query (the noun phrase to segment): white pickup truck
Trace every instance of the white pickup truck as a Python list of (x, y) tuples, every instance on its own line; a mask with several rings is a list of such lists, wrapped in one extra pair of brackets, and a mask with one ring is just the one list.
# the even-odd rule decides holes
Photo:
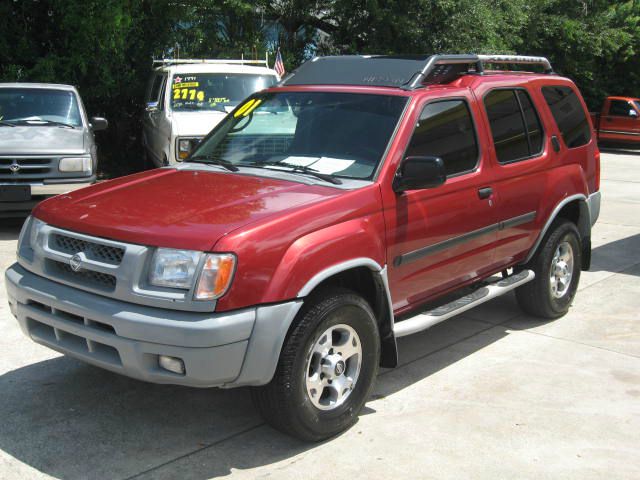
[(268, 60), (203, 60), (185, 59), (183, 60), (156, 60), (154, 64), (160, 64), (154, 71), (148, 85), (146, 100), (146, 107), (143, 119), (143, 141), (147, 166), (164, 166), (184, 160), (202, 138), (244, 99), (255, 92), (270, 87), (279, 81), (279, 77), (274, 70), (268, 67)]

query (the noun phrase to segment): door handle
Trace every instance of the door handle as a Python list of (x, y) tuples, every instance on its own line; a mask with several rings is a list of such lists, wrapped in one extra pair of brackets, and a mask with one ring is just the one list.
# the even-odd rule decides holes
[(493, 193), (493, 189), (490, 187), (483, 187), (485, 188), (480, 188), (478, 191), (478, 195), (480, 199), (486, 199), (490, 197)]
[(553, 135), (551, 138), (551, 142), (555, 152), (557, 153), (559, 152), (561, 148), (559, 140), (557, 136)]

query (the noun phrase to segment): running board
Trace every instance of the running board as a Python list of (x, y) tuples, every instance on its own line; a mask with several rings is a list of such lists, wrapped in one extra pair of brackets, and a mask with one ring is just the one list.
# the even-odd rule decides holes
[(534, 279), (535, 275), (533, 271), (529, 270), (523, 270), (523, 271), (482, 287), (469, 294), (431, 310), (420, 313), (415, 316), (399, 322), (394, 325), (394, 333), (396, 337), (400, 337), (416, 333), (427, 329), (439, 323), (508, 292)]

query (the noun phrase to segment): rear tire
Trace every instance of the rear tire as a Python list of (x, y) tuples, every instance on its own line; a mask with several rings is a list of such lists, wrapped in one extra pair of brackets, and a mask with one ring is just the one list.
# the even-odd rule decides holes
[(516, 298), (521, 308), (527, 313), (541, 318), (552, 319), (558, 318), (566, 314), (575, 296), (580, 278), (582, 260), (581, 256), (582, 250), (580, 236), (575, 224), (563, 219), (559, 219), (554, 222), (544, 238), (538, 250), (532, 259), (524, 268), (533, 270), (536, 276), (534, 280), (516, 289)]
[(333, 436), (349, 428), (357, 421), (358, 415), (370, 393), (377, 374), (380, 355), (380, 339), (375, 315), (367, 301), (349, 290), (336, 288), (320, 292), (307, 299), (284, 343), (274, 377), (269, 384), (251, 389), (255, 406), (266, 421), (276, 429), (305, 441), (320, 441)]

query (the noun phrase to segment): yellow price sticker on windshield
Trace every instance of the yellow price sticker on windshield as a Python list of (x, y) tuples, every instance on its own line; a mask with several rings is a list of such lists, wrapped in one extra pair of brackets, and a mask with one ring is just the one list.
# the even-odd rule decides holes
[(242, 106), (233, 116), (237, 118), (241, 116), (246, 117), (262, 103), (262, 99), (251, 99)]
[(201, 102), (204, 101), (205, 95), (204, 91), (200, 90), (197, 90), (193, 88), (177, 88), (173, 90), (173, 100), (185, 100), (194, 101), (196, 100)]
[(181, 82), (175, 83), (174, 81), (173, 86), (172, 84), (173, 89), (186, 88), (192, 88), (197, 87), (199, 86), (199, 82)]

